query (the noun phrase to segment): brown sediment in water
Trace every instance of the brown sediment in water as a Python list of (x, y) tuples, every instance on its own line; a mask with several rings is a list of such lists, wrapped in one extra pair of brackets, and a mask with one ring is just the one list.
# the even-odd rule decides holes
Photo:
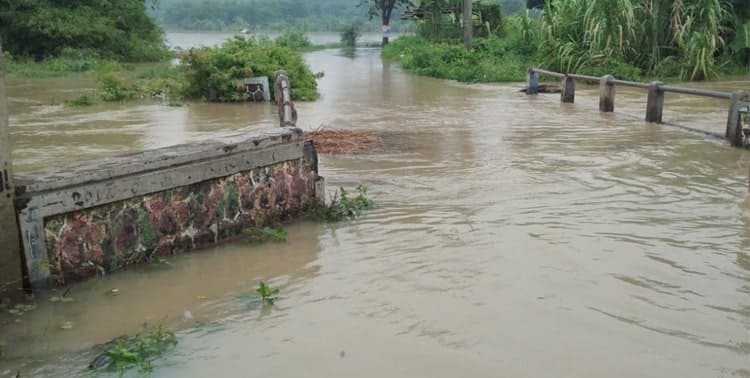
[(322, 127), (305, 133), (307, 139), (312, 140), (315, 147), (319, 153), (330, 154), (358, 154), (376, 151), (382, 149), (382, 138), (375, 133), (371, 132), (347, 130), (341, 129), (330, 129)]

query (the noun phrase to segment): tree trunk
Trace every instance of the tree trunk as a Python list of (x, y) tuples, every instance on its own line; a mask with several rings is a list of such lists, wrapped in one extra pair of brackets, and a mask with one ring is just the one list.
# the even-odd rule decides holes
[(384, 8), (382, 12), (382, 30), (383, 34), (382, 39), (382, 46), (389, 44), (389, 39), (388, 35), (390, 31), (390, 19), (393, 7), (395, 5), (395, 1), (387, 1)]
[(473, 25), (472, 10), (472, 0), (464, 0), (463, 15), (464, 39), (464, 43), (466, 48), (471, 50), (472, 44)]

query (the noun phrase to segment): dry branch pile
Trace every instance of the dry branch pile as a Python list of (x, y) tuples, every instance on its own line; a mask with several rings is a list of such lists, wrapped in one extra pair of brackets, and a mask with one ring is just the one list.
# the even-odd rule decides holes
[(376, 133), (369, 132), (321, 128), (305, 133), (307, 139), (312, 140), (315, 147), (319, 153), (330, 154), (356, 154), (376, 151), (382, 149), (382, 140)]

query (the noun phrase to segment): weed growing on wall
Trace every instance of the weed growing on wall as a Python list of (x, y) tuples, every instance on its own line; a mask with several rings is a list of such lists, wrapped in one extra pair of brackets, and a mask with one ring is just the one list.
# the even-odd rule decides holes
[(306, 218), (318, 221), (331, 222), (335, 222), (350, 219), (356, 219), (361, 215), (362, 211), (370, 209), (374, 207), (374, 202), (367, 197), (367, 186), (359, 185), (356, 189), (357, 191), (356, 196), (352, 196), (341, 186), (328, 205), (324, 205), (314, 199), (310, 200), (305, 204), (304, 215)]
[(279, 227), (278, 228), (270, 227), (265, 227), (261, 228), (253, 228), (242, 231), (248, 238), (249, 241), (253, 243), (259, 243), (266, 242), (270, 241), (278, 243), (282, 243), (287, 241), (288, 232), (284, 229)]

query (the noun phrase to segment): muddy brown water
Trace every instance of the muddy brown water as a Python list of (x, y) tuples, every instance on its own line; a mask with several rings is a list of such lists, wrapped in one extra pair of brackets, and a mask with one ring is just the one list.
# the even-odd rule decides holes
[[(330, 49), (306, 55), (313, 68), (327, 73), (320, 83), (321, 101), (297, 104), (301, 128), (333, 127), (379, 131), (387, 136), (385, 152), (360, 156), (321, 156), (321, 171), (331, 188), (365, 183), (379, 206), (358, 220), (329, 225), (300, 223), (290, 226), (287, 244), (249, 245), (240, 241), (76, 285), (70, 291), (73, 303), (49, 303), (47, 292), (36, 297), (37, 308), (19, 317), (2, 317), (0, 376), (77, 376), (93, 356), (91, 346), (160, 322), (178, 330), (179, 345), (156, 364), (155, 377), (384, 377), (517, 377), (750, 376), (750, 203), (747, 198), (748, 152), (697, 133), (641, 122), (646, 100), (642, 91), (618, 89), (615, 114), (597, 113), (597, 88), (579, 86), (575, 104), (560, 104), (558, 95), (526, 96), (517, 92), (519, 85), (468, 85), (410, 75), (380, 59), (379, 49), (362, 49), (352, 58)], [(129, 152), (277, 124), (272, 105), (192, 104), (176, 109), (153, 103), (102, 105), (78, 110), (50, 104), (92, 85), (82, 80), (10, 80), (11, 118), (16, 168), (25, 171), (99, 156)], [(724, 131), (726, 103), (668, 94), (664, 119), (720, 133)], [(281, 298), (273, 308), (263, 310), (252, 293), (261, 278), (281, 288)], [(702, 85), (725, 89), (747, 88), (747, 78)], [(117, 296), (105, 294), (114, 287), (120, 290)], [(60, 329), (67, 320), (74, 329)]]

